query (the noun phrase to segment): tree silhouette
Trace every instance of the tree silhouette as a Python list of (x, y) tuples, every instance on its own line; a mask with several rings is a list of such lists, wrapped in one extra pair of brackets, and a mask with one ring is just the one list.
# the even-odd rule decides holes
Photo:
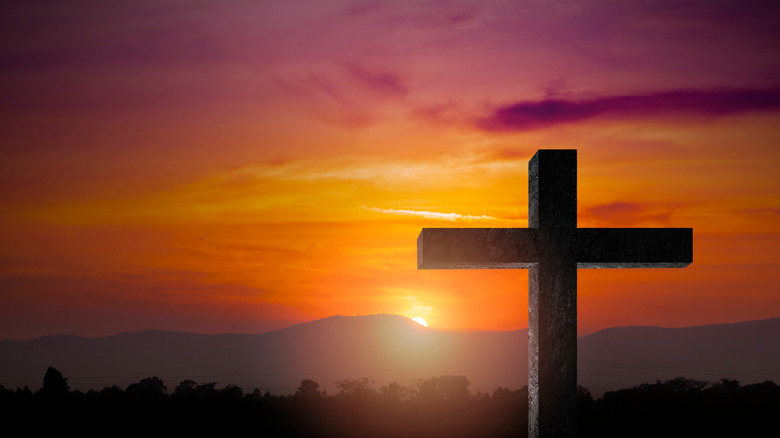
[(295, 394), (295, 398), (306, 399), (320, 398), (324, 395), (319, 389), (320, 386), (318, 382), (310, 379), (304, 379), (299, 386)]
[(241, 399), (244, 395), (242, 388), (236, 385), (232, 384), (228, 384), (225, 388), (219, 390), (220, 395), (223, 399), (232, 400), (237, 400)]
[(208, 382), (197, 385), (194, 389), (199, 398), (212, 398), (217, 395), (216, 382)]
[(376, 393), (371, 386), (373, 381), (368, 378), (359, 378), (351, 379), (347, 378), (336, 382), (336, 386), (339, 390), (336, 396), (339, 398), (350, 400), (365, 401)]
[(424, 380), (420, 385), (418, 395), (419, 399), (427, 402), (444, 401), (467, 401), (470, 395), (468, 388), (470, 384), (469, 380), (465, 376), (459, 375), (441, 375), (443, 376), (434, 377)]
[(377, 393), (371, 386), (373, 380), (365, 378), (345, 379), (336, 382), (336, 386), (339, 390), (336, 395), (336, 399), (340, 404), (342, 408), (347, 415), (351, 423), (355, 424), (363, 422), (370, 411), (374, 408), (373, 404), (377, 398)]
[[(45, 388), (33, 394), (28, 388), (13, 390), (0, 386), (0, 412), (8, 424), (41, 424), (52, 432), (79, 431), (86, 425), (108, 428), (118, 425), (136, 430), (152, 427), (181, 434), (240, 433), (290, 437), (448, 437), (523, 437), (527, 431), (528, 388), (514, 390), (499, 388), (491, 393), (469, 394), (467, 377), (449, 375), (432, 377), (419, 383), (417, 391), (392, 382), (375, 391), (369, 378), (345, 379), (335, 382), (340, 392), (329, 397), (315, 380), (303, 379), (294, 395), (263, 395), (259, 389), (247, 394), (234, 383), (217, 390), (215, 381), (199, 384), (191, 380), (182, 381), (169, 397), (161, 378), (149, 377), (122, 389), (116, 385), (85, 393), (67, 388), (67, 379), (53, 367), (45, 375)], [(677, 378), (607, 393), (596, 401), (584, 387), (578, 387), (578, 437), (679, 437), (704, 436), (711, 438), (742, 436), (766, 436), (763, 431), (780, 430), (780, 386), (770, 381), (742, 386), (736, 380), (726, 379), (711, 383), (685, 378)]]
[(411, 394), (410, 389), (394, 381), (381, 387), (379, 392), (383, 401), (392, 404), (398, 404), (409, 399)]
[(64, 378), (61, 372), (51, 366), (49, 366), (43, 378), (43, 392), (48, 395), (65, 395), (70, 389), (66, 378)]
[(190, 397), (195, 394), (196, 390), (197, 383), (192, 380), (188, 379), (181, 382), (174, 390), (173, 396), (184, 397)]
[(129, 385), (126, 392), (132, 394), (155, 396), (166, 394), (167, 388), (161, 379), (155, 376), (142, 379), (140, 382)]

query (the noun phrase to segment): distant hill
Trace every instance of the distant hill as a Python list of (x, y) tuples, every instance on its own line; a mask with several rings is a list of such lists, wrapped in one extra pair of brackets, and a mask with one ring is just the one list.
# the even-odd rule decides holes
[[(334, 316), (258, 335), (235, 334), (209, 335), (154, 330), (97, 338), (57, 335), (26, 341), (0, 341), (0, 384), (10, 388), (28, 386), (34, 390), (41, 386), (43, 375), (50, 364), (68, 377), (71, 388), (84, 390), (116, 385), (123, 387), (149, 376), (161, 377), (170, 391), (182, 380), (191, 379), (199, 383), (216, 382), (222, 386), (232, 383), (251, 391), (255, 388), (277, 394), (292, 394), (303, 379), (314, 379), (330, 392), (334, 391), (334, 382), (346, 378), (369, 377), (379, 386), (395, 381), (404, 385), (414, 384), (414, 380), (446, 374), (463, 374), (472, 382), (471, 391), (490, 392), (499, 387), (517, 389), (527, 384), (527, 330), (504, 332), (450, 332), (424, 328), (404, 317), (394, 315)], [(767, 320), (684, 328), (628, 327), (610, 328), (579, 339), (579, 381), (597, 396), (606, 391), (682, 376), (712, 381), (730, 377), (746, 384), (770, 379), (780, 383), (780, 317)]]
[(771, 380), (780, 384), (780, 318), (736, 323), (677, 328), (645, 327), (647, 326), (609, 328), (580, 338), (578, 342), (578, 380), (595, 394), (601, 394), (605, 391), (629, 387), (646, 382), (669, 379), (680, 376), (709, 381), (717, 381), (723, 378), (737, 379), (744, 384)]

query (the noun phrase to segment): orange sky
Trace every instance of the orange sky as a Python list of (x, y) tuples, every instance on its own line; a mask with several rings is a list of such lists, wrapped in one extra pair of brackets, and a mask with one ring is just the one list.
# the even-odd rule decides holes
[(601, 1), (439, 2), (309, 2), (117, 2), (99, 7), (93, 1), (19, 3), (0, 16), (0, 148), (0, 339), (26, 339), (59, 332), (95, 336), (152, 328), (210, 333), (261, 332), (325, 316), (388, 313), (425, 317), (435, 329), (509, 330), (527, 327), (527, 271), (417, 271), (416, 239), (422, 227), (527, 227), (527, 161), (540, 148), (578, 149), (578, 210), (580, 227), (693, 227), (695, 263), (684, 269), (579, 271), (579, 326), (581, 334), (616, 325), (681, 326), (780, 317), (780, 83), (780, 12), (774, 2), (621, 2)]

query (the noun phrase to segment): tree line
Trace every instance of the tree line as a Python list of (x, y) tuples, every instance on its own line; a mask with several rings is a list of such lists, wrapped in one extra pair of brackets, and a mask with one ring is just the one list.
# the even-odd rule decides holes
[[(315, 380), (303, 379), (294, 394), (278, 395), (256, 389), (248, 393), (236, 385), (217, 386), (216, 382), (200, 383), (186, 379), (170, 390), (159, 377), (148, 377), (122, 388), (115, 386), (85, 392), (70, 389), (66, 377), (50, 366), (43, 377), (43, 386), (35, 392), (26, 387), (13, 390), (0, 386), (0, 415), (6, 425), (15, 423), (40, 431), (95, 431), (118, 430), (130, 432), (250, 432), (269, 437), (484, 437), (527, 437), (528, 387), (515, 390), (499, 387), (491, 393), (471, 393), (469, 379), (461, 375), (443, 375), (422, 380), (410, 387), (393, 382), (377, 387), (369, 378), (348, 378), (336, 382), (337, 393), (328, 395)], [(780, 387), (771, 381), (743, 386), (731, 379), (709, 382), (680, 377), (607, 393), (596, 400), (583, 386), (578, 388), (578, 416), (579, 436), (744, 436), (767, 430), (780, 430)]]

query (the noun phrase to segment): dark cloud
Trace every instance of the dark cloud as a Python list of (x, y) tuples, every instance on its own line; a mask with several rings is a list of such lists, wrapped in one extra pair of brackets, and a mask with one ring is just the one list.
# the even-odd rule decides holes
[(780, 88), (768, 89), (723, 89), (701, 90), (677, 90), (657, 93), (602, 97), (582, 100), (570, 100), (551, 98), (538, 101), (526, 101), (496, 108), (488, 116), (477, 121), (478, 128), (491, 131), (510, 130), (520, 131), (542, 128), (558, 124), (582, 121), (596, 117), (626, 118), (631, 117), (658, 116), (662, 114), (724, 115), (755, 111), (773, 111), (780, 110)]

